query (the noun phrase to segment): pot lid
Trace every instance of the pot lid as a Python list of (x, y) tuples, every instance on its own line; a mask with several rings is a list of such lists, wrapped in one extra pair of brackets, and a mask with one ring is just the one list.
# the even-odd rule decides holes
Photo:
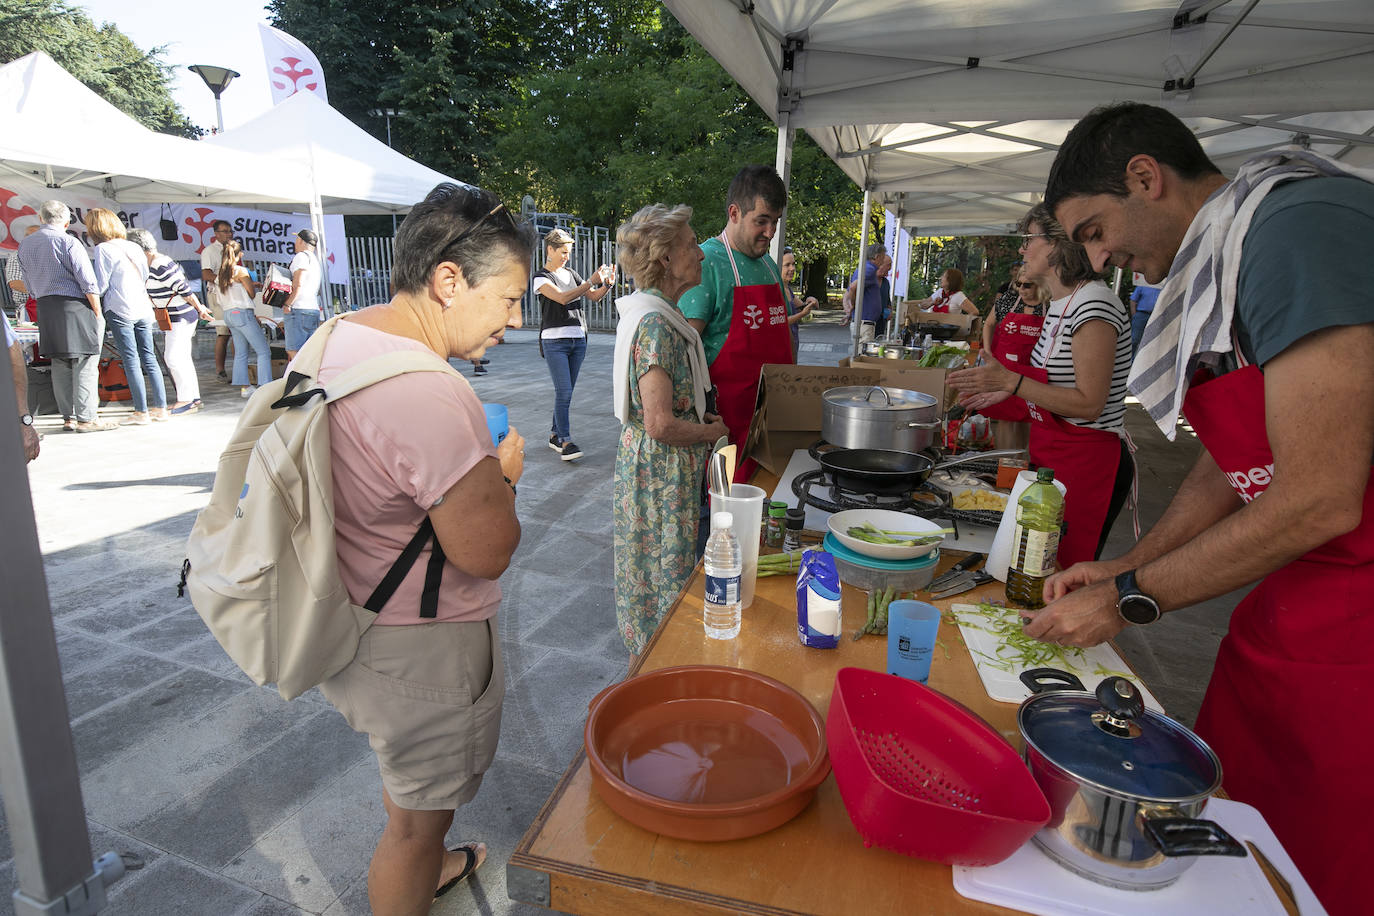
[(1058, 690), (1037, 694), (1024, 701), (1017, 717), (1025, 741), (1051, 762), (1078, 779), (1120, 795), (1163, 801), (1178, 801), (1208, 796), (1221, 784), (1221, 765), (1214, 753), (1199, 737), (1172, 719), (1145, 708), (1138, 689), (1125, 677), (1106, 678), (1094, 693)]
[(876, 410), (905, 410), (935, 407), (937, 402), (934, 397), (921, 392), (882, 386), (848, 386), (828, 389), (822, 395), (826, 402), (837, 407)]

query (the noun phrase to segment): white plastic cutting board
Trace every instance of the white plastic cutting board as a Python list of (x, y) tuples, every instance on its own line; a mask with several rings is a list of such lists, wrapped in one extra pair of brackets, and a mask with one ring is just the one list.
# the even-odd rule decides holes
[[(1285, 910), (1254, 857), (1202, 856), (1170, 886), (1154, 891), (1125, 891), (1095, 883), (1066, 870), (1029, 841), (1005, 861), (985, 868), (953, 867), (953, 885), (961, 896), (1043, 916), (1233, 916), (1286, 916)], [(1254, 842), (1292, 886), (1297, 904), (1303, 916), (1321, 916), (1325, 911), (1257, 809), (1243, 803), (1213, 798), (1208, 804), (1203, 815), (1221, 825), (1240, 843)]]
[[(950, 609), (960, 617), (960, 629), (985, 689), (990, 697), (999, 701), (1019, 703), (1031, 695), (1031, 691), (1020, 682), (1019, 673), (1033, 666), (1020, 665), (1009, 671), (999, 669), (985, 656), (998, 657), (998, 651), (1004, 644), (992, 633), (965, 622), (962, 615), (970, 612), (977, 613), (977, 606), (968, 604), (953, 604)], [(1098, 666), (1107, 671), (1129, 677), (1140, 690), (1147, 707), (1162, 713), (1163, 707), (1138, 678), (1134, 677), (1120, 656), (1107, 643), (1083, 651), (1081, 659), (1067, 653), (1066, 663), (1053, 662), (1050, 666), (1066, 670), (1078, 676), (1088, 690), (1093, 691), (1109, 674), (1097, 673)], [(1015, 610), (1007, 610), (1007, 614), (1015, 617)]]

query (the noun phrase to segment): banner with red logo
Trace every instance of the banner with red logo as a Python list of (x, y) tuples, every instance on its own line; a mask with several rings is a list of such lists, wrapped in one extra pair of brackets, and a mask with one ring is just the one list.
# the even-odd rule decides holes
[[(114, 211), (127, 228), (144, 228), (152, 233), (160, 251), (176, 260), (198, 260), (202, 249), (214, 240), (212, 226), (216, 220), (229, 221), (248, 261), (288, 264), (294, 255), (295, 232), (311, 226), (309, 216), (220, 206), (135, 204), (127, 206), (96, 195), (73, 193), (64, 189), (51, 189), (19, 179), (6, 179), (0, 190), (0, 256), (8, 256), (17, 249), (29, 226), (39, 225), (37, 209), (44, 200), (55, 199), (67, 204), (74, 214), (69, 230), (90, 244), (84, 233), (84, 214), (92, 208), (103, 207)], [(329, 283), (348, 284), (347, 249), (342, 215), (324, 216)], [(161, 219), (170, 218), (176, 226), (176, 238), (168, 240), (162, 236)]]
[(274, 105), (302, 91), (314, 93), (327, 103), (327, 96), (322, 68), (317, 58), (309, 48), (297, 39), (285, 32), (263, 23), (259, 23), (260, 30)]
[(888, 276), (894, 296), (898, 299), (905, 299), (907, 295), (911, 255), (911, 243), (909, 230), (899, 227), (896, 215), (885, 209), (884, 214), (885, 236), (884, 245), (893, 259), (893, 266)]

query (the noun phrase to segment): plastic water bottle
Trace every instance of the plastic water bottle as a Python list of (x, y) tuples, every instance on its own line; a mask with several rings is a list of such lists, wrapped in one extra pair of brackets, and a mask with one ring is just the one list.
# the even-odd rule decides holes
[(732, 530), (733, 520), (731, 513), (722, 511), (711, 515), (711, 533), (704, 552), (705, 593), (703, 619), (706, 637), (717, 639), (734, 639), (739, 633), (742, 615), (741, 577), (742, 573), (742, 550)]
[(1044, 607), (1043, 584), (1055, 568), (1060, 529), (1064, 510), (1063, 498), (1053, 483), (1054, 469), (1041, 467), (1037, 473), (1037, 482), (1027, 487), (1018, 501), (1010, 562), (1005, 588), (1007, 602), (1030, 609)]

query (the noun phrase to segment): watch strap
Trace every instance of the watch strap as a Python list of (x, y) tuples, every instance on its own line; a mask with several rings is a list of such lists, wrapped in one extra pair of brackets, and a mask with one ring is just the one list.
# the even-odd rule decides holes
[[(1115, 583), (1118, 593), (1117, 609), (1120, 616), (1130, 624), (1143, 625), (1157, 621), (1162, 615), (1162, 611), (1157, 601), (1140, 590), (1136, 581), (1136, 569), (1130, 569), (1115, 576)], [(1136, 611), (1137, 606), (1147, 611), (1144, 615)]]

